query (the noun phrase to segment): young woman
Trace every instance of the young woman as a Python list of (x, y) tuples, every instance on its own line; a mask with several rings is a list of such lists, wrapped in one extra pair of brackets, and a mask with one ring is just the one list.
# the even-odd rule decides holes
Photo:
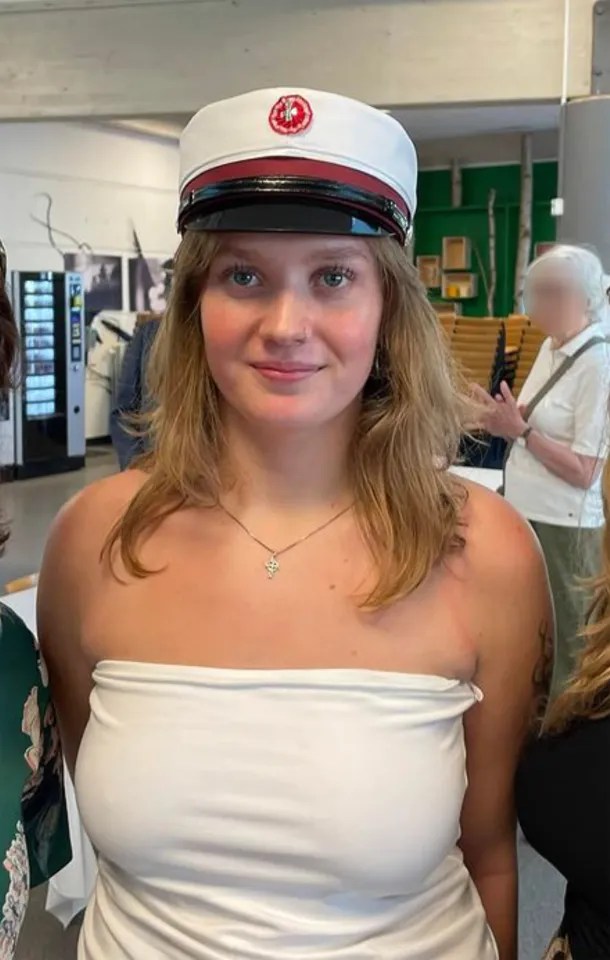
[[(0, 959), (12, 960), (27, 907), (30, 887), (40, 884), (66, 865), (71, 856), (68, 827), (63, 791), (63, 767), (54, 712), (50, 701), (45, 670), (39, 659), (33, 636), (19, 618), (8, 608), (0, 605)], [(6, 260), (3, 246), (0, 241), (0, 391), (10, 390), (18, 339), (15, 322), (5, 288)], [(6, 524), (0, 526), (0, 554), (4, 551), (9, 532)]]
[(405, 252), (415, 202), (416, 158), (404, 128), (380, 111), (329, 93), (272, 89), (204, 108), (182, 135), (181, 245), (176, 259), (170, 306), (155, 344), (151, 454), (142, 466), (85, 491), (60, 517), (51, 537), (40, 585), (40, 631), (51, 667), (66, 745), (85, 825), (99, 853), (99, 881), (84, 922), (80, 960), (175, 958), (357, 960), (516, 960), (513, 777), (534, 694), (532, 678), (551, 622), (544, 567), (530, 531), (507, 504), (477, 487), (466, 487), (446, 471), (458, 450), (462, 401), (435, 317)]
[[(610, 388), (610, 344), (603, 339), (607, 337), (605, 281), (600, 259), (588, 249), (561, 244), (532, 263), (526, 279), (527, 310), (534, 323), (548, 334), (517, 401), (504, 383), (500, 398), (482, 397), (487, 406), (486, 427), (494, 436), (503, 436), (514, 443), (505, 470), (505, 497), (531, 522), (540, 541), (548, 567), (557, 620), (553, 697), (562, 690), (578, 660), (581, 644), (580, 635), (589, 601), (581, 581), (598, 575), (600, 560), (600, 531), (603, 521), (601, 490), (601, 471), (608, 449), (607, 399)], [(528, 405), (563, 366), (565, 371), (527, 417)]]
[[(610, 954), (610, 779), (607, 759), (610, 754), (610, 527), (607, 521), (603, 541), (603, 569), (597, 581), (592, 609), (585, 635), (587, 642), (579, 668), (565, 690), (554, 703), (546, 719), (542, 737), (532, 742), (524, 755), (517, 781), (519, 813), (524, 832), (531, 844), (563, 874), (567, 881), (564, 919), (544, 960), (605, 960)], [(603, 480), (604, 498), (607, 512), (610, 504), (610, 465), (606, 465)]]

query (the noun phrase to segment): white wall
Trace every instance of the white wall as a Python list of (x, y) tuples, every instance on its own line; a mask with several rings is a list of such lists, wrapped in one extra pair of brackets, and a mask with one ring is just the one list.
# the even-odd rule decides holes
[[(168, 256), (175, 250), (178, 240), (175, 227), (178, 169), (177, 145), (129, 132), (79, 124), (28, 123), (24, 124), (0, 124), (0, 234), (7, 247), (11, 269), (62, 269), (62, 259), (50, 246), (44, 227), (32, 221), (32, 214), (44, 219), (46, 203), (41, 194), (48, 193), (54, 200), (51, 217), (53, 226), (90, 245), (95, 252), (133, 255), (131, 224), (135, 226), (146, 256)], [(57, 241), (66, 251), (75, 250), (74, 244), (58, 234)]]
[[(288, 84), (333, 89), (382, 106), (559, 99), (563, 77), (564, 23), (562, 0), (202, 0), (135, 3), (120, 0), (93, 7), (85, 0), (33, 12), (31, 4), (20, 3), (21, 11), (0, 8), (0, 119), (140, 116), (192, 112), (205, 103), (256, 87)], [(593, 0), (571, 0), (567, 87), (569, 96), (585, 95), (590, 91)]]

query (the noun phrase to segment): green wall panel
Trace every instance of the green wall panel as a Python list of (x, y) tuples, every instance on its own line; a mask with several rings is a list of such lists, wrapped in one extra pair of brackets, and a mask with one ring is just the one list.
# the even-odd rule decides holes
[[(487, 203), (490, 190), (496, 189), (495, 209), (497, 281), (494, 314), (500, 316), (510, 313), (513, 308), (513, 294), (519, 223), (520, 165), (504, 165), (467, 167), (462, 170), (462, 207), (451, 208), (451, 174), (449, 169), (421, 171), (418, 192), (419, 205), (415, 220), (415, 255), (440, 255), (443, 236), (465, 236), (471, 239), (473, 246), (472, 270), (479, 275), (479, 293), (476, 299), (461, 301), (466, 315), (483, 316), (487, 314), (485, 289), (481, 279), (480, 262), (488, 272), (488, 226)], [(550, 213), (550, 200), (557, 194), (557, 162), (534, 163), (534, 203), (532, 221), (532, 244), (555, 240), (555, 222)], [(432, 298), (440, 298), (440, 291), (431, 291)]]

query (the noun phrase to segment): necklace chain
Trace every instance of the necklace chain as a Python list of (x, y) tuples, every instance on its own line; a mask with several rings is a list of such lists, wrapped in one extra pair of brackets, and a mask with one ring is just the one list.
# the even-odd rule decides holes
[(280, 568), (278, 558), (308, 540), (328, 527), (352, 509), (352, 503), (313, 530), (284, 547), (278, 549), (274, 549), (253, 534), (244, 523), (223, 505), (219, 503), (220, 509), (245, 532), (250, 539), (265, 550), (270, 555), (264, 565), (267, 572), (268, 579), (273, 579)]

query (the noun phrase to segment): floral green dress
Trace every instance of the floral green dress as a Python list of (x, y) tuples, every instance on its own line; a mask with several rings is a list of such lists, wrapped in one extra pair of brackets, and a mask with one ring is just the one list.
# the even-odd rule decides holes
[(58, 733), (45, 670), (32, 634), (14, 612), (0, 604), (0, 960), (12, 960), (27, 906), (29, 889), (43, 882), (67, 864), (71, 858), (68, 824), (63, 788), (63, 766)]

